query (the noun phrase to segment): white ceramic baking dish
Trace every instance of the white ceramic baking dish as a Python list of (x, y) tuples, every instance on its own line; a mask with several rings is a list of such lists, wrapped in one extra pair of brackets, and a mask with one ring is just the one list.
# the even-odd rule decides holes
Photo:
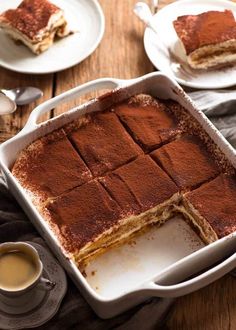
[[(38, 212), (23, 189), (11, 173), (11, 168), (21, 150), (34, 140), (54, 130), (88, 112), (99, 111), (110, 105), (115, 101), (119, 101), (138, 93), (147, 93), (163, 99), (170, 98), (177, 101), (193, 115), (224, 153), (235, 168), (236, 166), (236, 152), (205, 116), (205, 115), (196, 109), (194, 105), (178, 84), (166, 76), (160, 73), (152, 73), (133, 80), (122, 80), (110, 78), (98, 79), (77, 87), (58, 96), (42, 104), (32, 111), (27, 123), (20, 133), (0, 146), (0, 164), (3, 175), (9, 188), (32, 222), (51, 248), (88, 302), (100, 317), (109, 318), (153, 296), (160, 297), (175, 297), (187, 294), (205, 286), (221, 277), (236, 267), (236, 232), (196, 251), (189, 249), (184, 258), (179, 255), (160, 269), (156, 274), (151, 273), (129, 287), (119, 294), (105, 296), (94, 290), (87, 280), (81, 273), (73, 262), (66, 257), (57, 240), (45, 221)], [(111, 92), (71, 110), (57, 117), (37, 125), (38, 118), (61, 104), (66, 103), (87, 93), (101, 89), (111, 89)], [(173, 256), (179, 248), (173, 248)], [(154, 259), (156, 251), (152, 251)]]

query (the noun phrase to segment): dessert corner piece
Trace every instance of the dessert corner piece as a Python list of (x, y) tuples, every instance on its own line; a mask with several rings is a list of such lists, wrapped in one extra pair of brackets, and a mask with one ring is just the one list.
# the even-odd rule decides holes
[(203, 185), (199, 188), (191, 192), (186, 193), (183, 200), (185, 209), (185, 214), (195, 226), (199, 229), (201, 237), (208, 243), (210, 243), (216, 240), (236, 231), (236, 185), (235, 176), (227, 176), (222, 174), (213, 180)]
[(64, 12), (58, 7), (47, 0), (23, 0), (16, 9), (10, 9), (4, 12), (0, 16), (0, 27), (16, 41), (20, 41), (28, 47), (34, 54), (39, 54), (47, 50), (53, 43), (56, 36), (60, 37), (64, 37), (70, 34), (67, 22), (64, 16)]
[(37, 208), (48, 199), (46, 198), (56, 197), (65, 192), (90, 180), (92, 177), (91, 173), (71, 144), (62, 129), (51, 133), (42, 138), (38, 139), (21, 152), (12, 169), (13, 174), (30, 195)]
[(181, 42), (186, 54), (188, 64), (194, 69), (207, 69), (213, 67), (222, 67), (227, 65), (236, 64), (236, 21), (232, 11), (226, 10), (222, 12), (218, 11), (210, 11), (202, 13), (198, 15), (187, 15), (178, 17), (173, 23), (176, 32)]

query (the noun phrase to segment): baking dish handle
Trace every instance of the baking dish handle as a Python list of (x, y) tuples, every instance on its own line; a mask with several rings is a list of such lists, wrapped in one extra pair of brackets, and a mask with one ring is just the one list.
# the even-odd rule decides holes
[[(175, 285), (165, 285), (157, 284), (156, 281), (151, 281), (145, 284), (145, 290), (147, 290), (149, 294), (151, 293), (152, 296), (163, 297), (177, 297), (185, 295), (202, 288), (210, 284), (223, 276), (234, 269), (236, 266), (236, 253), (235, 253), (212, 268), (201, 274), (195, 277)], [(182, 275), (182, 279), (184, 274), (181, 274), (181, 269), (180, 273), (174, 272), (175, 281), (179, 281)], [(211, 256), (209, 253), (209, 259)]]
[(37, 123), (39, 117), (44, 114), (50, 111), (56, 107), (66, 102), (70, 101), (79, 97), (89, 92), (96, 91), (102, 89), (113, 89), (121, 87), (125, 84), (126, 86), (130, 81), (130, 83), (134, 80), (124, 80), (112, 78), (103, 78), (94, 80), (78, 86), (59, 95), (41, 104), (32, 111), (30, 115), (26, 124), (19, 134), (25, 133), (34, 130), (38, 126)]

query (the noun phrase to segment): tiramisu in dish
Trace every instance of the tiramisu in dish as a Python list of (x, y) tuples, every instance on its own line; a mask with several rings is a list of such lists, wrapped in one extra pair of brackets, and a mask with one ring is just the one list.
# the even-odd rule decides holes
[(20, 41), (33, 51), (34, 54), (39, 54), (45, 51), (53, 44), (55, 37), (59, 37), (61, 38), (66, 36), (70, 33), (67, 22), (64, 16), (64, 12), (58, 7), (47, 0), (23, 0), (16, 9), (10, 9), (4, 12), (0, 16), (0, 27), (15, 40)]
[(104, 111), (87, 114), (73, 122), (35, 141), (21, 152), (12, 169), (14, 175), (29, 195), (32, 201), (57, 238), (66, 255), (74, 260), (81, 269), (92, 258), (116, 244), (120, 244), (132, 236), (141, 232), (150, 225), (160, 225), (177, 213), (181, 213), (184, 217), (197, 231), (205, 242), (209, 243), (236, 230), (236, 182), (235, 171), (211, 139), (206, 135), (197, 122), (183, 107), (173, 101), (161, 101), (147, 95), (137, 95), (121, 103), (115, 104)]
[(190, 218), (198, 227), (201, 231), (203, 236), (204, 236), (209, 240), (213, 241), (226, 235), (236, 231), (236, 176), (228, 176), (221, 174), (211, 181), (203, 185), (199, 188), (184, 195), (184, 206)]
[(214, 67), (220, 67), (236, 63), (236, 21), (232, 11), (226, 10), (222, 12), (218, 11), (210, 11), (202, 13), (198, 15), (187, 15), (178, 17), (173, 23), (176, 32), (183, 46), (187, 59), (188, 64), (194, 69), (206, 69)]

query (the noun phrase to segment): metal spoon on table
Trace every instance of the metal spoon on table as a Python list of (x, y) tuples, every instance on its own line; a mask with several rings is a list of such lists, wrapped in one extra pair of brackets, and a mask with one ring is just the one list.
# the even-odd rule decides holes
[(8, 90), (4, 89), (0, 89), (0, 115), (7, 114), (11, 113), (15, 111), (17, 105), (25, 105), (30, 103), (36, 100), (41, 97), (43, 93), (40, 89), (33, 87), (19, 87), (21, 88), (17, 88)]
[(39, 98), (43, 95), (43, 93), (40, 89), (33, 87), (21, 87), (19, 88), (12, 89), (8, 90), (4, 89), (0, 89), (0, 92), (6, 95), (7, 96), (18, 105), (23, 105), (28, 104), (34, 101)]
[(137, 17), (146, 24), (146, 26), (150, 28), (156, 34), (158, 34), (158, 32), (154, 24), (153, 20), (153, 16), (150, 8), (146, 3), (142, 2), (137, 2), (134, 7), (133, 10)]

